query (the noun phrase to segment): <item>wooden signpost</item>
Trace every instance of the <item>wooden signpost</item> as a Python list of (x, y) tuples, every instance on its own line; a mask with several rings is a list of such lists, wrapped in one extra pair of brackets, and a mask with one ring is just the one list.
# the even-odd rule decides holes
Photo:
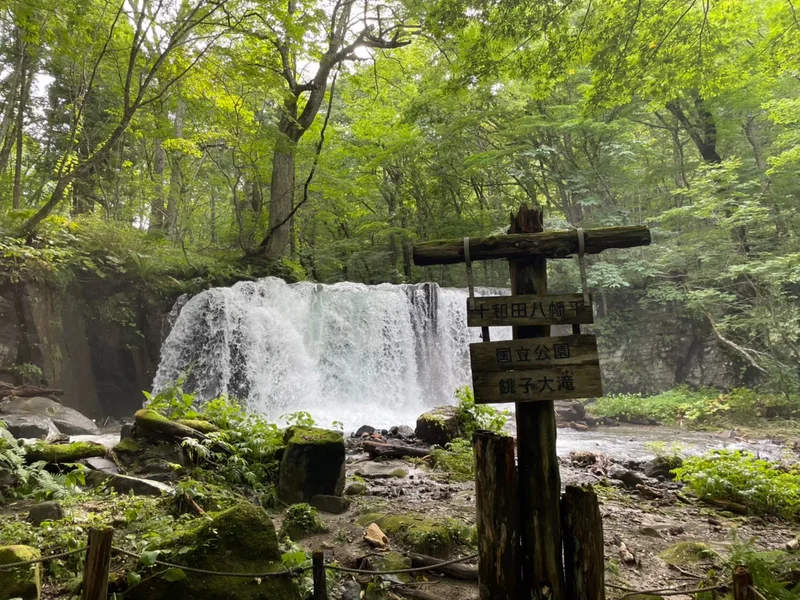
[[(575, 515), (565, 514), (564, 523), (569, 573), (564, 574), (560, 481), (557, 455), (554, 400), (602, 396), (602, 387), (596, 341), (593, 335), (580, 334), (580, 325), (593, 323), (592, 298), (584, 288), (582, 294), (547, 295), (546, 259), (597, 253), (607, 249), (649, 245), (650, 231), (642, 226), (570, 231), (543, 232), (542, 212), (522, 206), (512, 218), (509, 235), (422, 243), (413, 247), (416, 265), (466, 263), (472, 289), (471, 264), (472, 260), (509, 259), (512, 296), (474, 297), (472, 293), (467, 306), (468, 326), (483, 328), (484, 342), (470, 345), (475, 403), (516, 402), (517, 450), (516, 474), (509, 469), (509, 447), (499, 436), (476, 434), (476, 493), (478, 537), (488, 543), (479, 545), (480, 600), (604, 600), (602, 531), (575, 531)], [(513, 341), (488, 342), (489, 326), (513, 326)], [(564, 501), (567, 512), (578, 506), (583, 514), (596, 498), (590, 489), (580, 502)], [(550, 325), (572, 325), (574, 335), (550, 337)], [(496, 514), (505, 511), (518, 506), (518, 515)], [(516, 493), (519, 502), (510, 502), (507, 493)], [(585, 273), (581, 263), (582, 282), (585, 288)]]

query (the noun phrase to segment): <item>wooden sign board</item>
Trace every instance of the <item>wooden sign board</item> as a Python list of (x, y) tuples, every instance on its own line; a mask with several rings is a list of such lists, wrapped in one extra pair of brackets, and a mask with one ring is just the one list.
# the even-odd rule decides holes
[(588, 307), (584, 302), (583, 294), (562, 294), (560, 295), (530, 295), (478, 297), (467, 300), (467, 319), (469, 327), (576, 324), (593, 324), (592, 300), (590, 295)]
[(595, 335), (573, 335), (565, 336), (512, 340), (470, 344), (471, 369), (473, 373), (486, 372), (496, 372), (512, 370), (526, 370), (552, 367), (573, 366), (578, 367), (599, 364), (596, 339)]
[(559, 367), (552, 367), (545, 369), (520, 370), (499, 372), (479, 372), (473, 374), (474, 395), (476, 404), (560, 400), (603, 396), (599, 362), (591, 365)]
[(479, 404), (572, 399), (602, 396), (602, 387), (596, 340), (594, 335), (573, 335), (470, 344), (470, 352), (475, 400)]

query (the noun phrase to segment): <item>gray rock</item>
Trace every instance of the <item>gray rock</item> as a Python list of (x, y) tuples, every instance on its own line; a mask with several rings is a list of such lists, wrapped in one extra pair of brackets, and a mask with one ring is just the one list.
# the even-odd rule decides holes
[(98, 435), (100, 431), (93, 421), (75, 410), (67, 407), (55, 400), (43, 397), (22, 398), (12, 397), (0, 404), (0, 415), (22, 414), (27, 415), (35, 415), (51, 419), (60, 433), (71, 435)]
[(7, 430), (16, 438), (31, 438), (44, 439), (49, 441), (60, 435), (59, 430), (50, 418), (44, 416), (25, 414), (9, 414), (5, 415), (0, 415), (0, 418), (6, 425)]
[(437, 444), (442, 446), (451, 441), (459, 435), (459, 429), (457, 417), (457, 409), (453, 406), (440, 406), (419, 416), (417, 420), (415, 434), (418, 439), (430, 444)]
[(131, 493), (136, 496), (159, 496), (163, 494), (174, 495), (175, 491), (172, 486), (156, 481), (149, 479), (145, 479), (118, 474), (114, 476), (110, 479), (110, 486), (116, 491), (121, 494), (126, 494)]
[(394, 426), (390, 431), (390, 435), (402, 439), (406, 439), (414, 437), (414, 430), (410, 427), (406, 425)]
[(367, 487), (364, 483), (357, 482), (350, 484), (346, 489), (344, 494), (352, 496), (357, 495), (362, 495), (366, 491)]
[(375, 432), (375, 428), (368, 425), (362, 425), (355, 433), (355, 437), (360, 437), (365, 434), (370, 435)]
[(157, 444), (146, 448), (141, 457), (141, 461), (160, 461), (177, 464), (181, 466), (185, 466), (187, 461), (182, 447), (177, 444)]
[(619, 466), (612, 466), (609, 471), (609, 478), (620, 481), (628, 488), (634, 488), (638, 485), (644, 483), (642, 478), (634, 472)]
[(36, 526), (40, 526), (43, 521), (56, 521), (64, 518), (64, 513), (63, 509), (59, 503), (51, 501), (37, 503), (31, 507), (28, 516), (26, 520)]
[(134, 425), (128, 423), (121, 425), (120, 432), (120, 441), (122, 441), (129, 438), (133, 438), (132, 430)]
[(557, 420), (564, 422), (573, 422), (582, 421), (585, 416), (585, 408), (584, 404), (578, 401), (557, 401), (555, 404), (555, 409)]
[(114, 461), (101, 457), (95, 457), (91, 458), (88, 458), (83, 461), (90, 469), (111, 475), (117, 474), (119, 473), (119, 469)]
[(349, 509), (350, 503), (348, 499), (342, 497), (330, 495), (323, 495), (319, 494), (312, 497), (310, 504), (321, 511), (333, 514), (341, 514), (345, 512)]
[(342, 593), (341, 600), (361, 600), (361, 585), (355, 581), (349, 580), (342, 583)]
[(644, 472), (649, 477), (657, 478), (662, 477), (666, 479), (674, 479), (675, 475), (671, 473), (672, 470), (680, 467), (683, 462), (681, 458), (676, 456), (672, 457), (658, 456), (644, 464)]

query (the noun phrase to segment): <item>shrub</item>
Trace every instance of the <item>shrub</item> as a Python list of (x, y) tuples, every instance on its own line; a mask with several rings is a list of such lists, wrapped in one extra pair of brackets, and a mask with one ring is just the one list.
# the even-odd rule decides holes
[(796, 518), (800, 513), (800, 471), (783, 467), (758, 458), (751, 453), (739, 451), (715, 450), (704, 455), (686, 458), (682, 467), (675, 470), (677, 480), (685, 482), (700, 498), (727, 500), (740, 503), (753, 512), (761, 514), (778, 515), (787, 518)]
[(286, 536), (295, 541), (316, 533), (321, 533), (327, 531), (327, 527), (323, 523), (320, 518), (316, 509), (307, 503), (300, 503), (289, 506), (280, 531), (282, 537)]
[(463, 438), (457, 438), (443, 448), (437, 447), (431, 450), (431, 455), (435, 469), (445, 472), (455, 480), (464, 481), (471, 480), (474, 476), (474, 459), (471, 441)]
[(480, 430), (487, 430), (496, 433), (501, 433), (505, 428), (509, 414), (509, 410), (499, 410), (490, 405), (481, 405), (475, 403), (473, 390), (469, 386), (465, 386), (456, 390), (455, 394), (458, 400), (457, 415), (461, 436), (471, 441), (474, 432)]

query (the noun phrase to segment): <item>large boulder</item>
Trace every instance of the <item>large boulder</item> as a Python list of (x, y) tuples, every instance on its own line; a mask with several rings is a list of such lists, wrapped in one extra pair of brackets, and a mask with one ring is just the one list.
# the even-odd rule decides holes
[(50, 398), (40, 397), (23, 398), (19, 397), (12, 397), (0, 403), (0, 415), (34, 415), (51, 419), (60, 433), (70, 435), (98, 435), (100, 431), (93, 421), (74, 409), (69, 408)]
[[(41, 563), (26, 565), (7, 570), (0, 570), (0, 600), (20, 599), (25, 600), (37, 600), (41, 597), (42, 569)], [(39, 550), (28, 546), (19, 545), (0, 546), (0, 565), (39, 559), (41, 555)]]
[(60, 433), (58, 429), (50, 418), (37, 415), (27, 414), (9, 414), (5, 415), (0, 415), (0, 420), (4, 422), (8, 431), (16, 438), (32, 438), (50, 440), (60, 435)]
[(418, 417), (416, 425), (415, 434), (416, 438), (427, 443), (443, 446), (459, 436), (459, 431), (457, 409), (455, 406), (441, 406), (434, 409), (423, 414)]
[(281, 500), (290, 504), (309, 502), (316, 494), (341, 496), (344, 488), (345, 476), (345, 450), (343, 437), (336, 432), (316, 428), (295, 426), (287, 429), (284, 439), (287, 445), (281, 460), (278, 489), (278, 495)]
[[(244, 503), (199, 520), (199, 525), (167, 539), (161, 547), (163, 560), (217, 572), (260, 573), (282, 571), (281, 554), (274, 526), (266, 512), (260, 507)], [(291, 577), (265, 577), (259, 583), (250, 578), (238, 578), (210, 576), (192, 572), (184, 579), (170, 582), (158, 577), (146, 579), (124, 595), (132, 600), (172, 600), (178, 598), (201, 598), (205, 600), (300, 600), (300, 595)], [(180, 549), (180, 554), (171, 554)]]

